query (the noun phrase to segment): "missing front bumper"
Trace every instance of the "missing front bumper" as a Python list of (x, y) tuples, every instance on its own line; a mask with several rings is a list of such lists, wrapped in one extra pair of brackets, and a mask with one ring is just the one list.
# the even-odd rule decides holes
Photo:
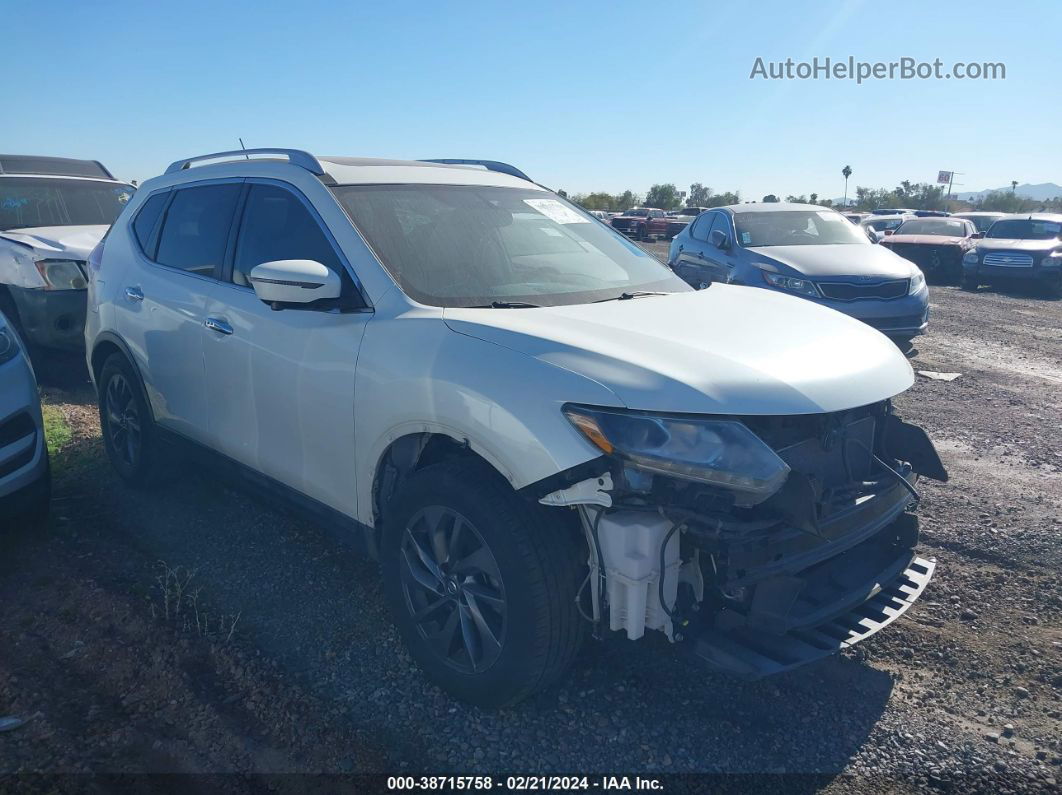
[(744, 678), (755, 679), (787, 671), (838, 652), (873, 635), (904, 614), (922, 594), (933, 575), (936, 563), (916, 556), (900, 573), (873, 589), (873, 595), (853, 608), (818, 624), (791, 630), (779, 635), (745, 627), (728, 630), (706, 629), (700, 632), (693, 647), (693, 652), (718, 670)]

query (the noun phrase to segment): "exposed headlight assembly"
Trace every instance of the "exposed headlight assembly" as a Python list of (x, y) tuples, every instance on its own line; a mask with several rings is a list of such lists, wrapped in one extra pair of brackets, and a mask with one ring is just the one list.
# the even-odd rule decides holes
[(71, 260), (47, 259), (37, 261), (35, 265), (46, 283), (45, 289), (60, 290), (85, 289), (87, 284), (84, 274), (78, 262)]
[(19, 352), (19, 346), (17, 342), (14, 338), (13, 333), (5, 327), (0, 326), (0, 364), (4, 364), (17, 356)]
[(762, 271), (764, 278), (770, 286), (808, 296), (819, 297), (819, 292), (814, 283), (809, 280), (796, 277), (792, 277), (768, 271)]
[(774, 451), (740, 422), (693, 417), (669, 416), (568, 404), (563, 409), (565, 416), (588, 440), (604, 453), (618, 458), (639, 469), (713, 485), (736, 493), (738, 505), (754, 505), (760, 503), (778, 490), (786, 479), (790, 470)]
[(912, 295), (920, 291), (926, 284), (924, 273), (920, 269), (916, 269), (915, 274), (910, 278), (909, 294)]
[(978, 260), (978, 254), (975, 248), (967, 251), (963, 257), (963, 262), (967, 264), (977, 264)]

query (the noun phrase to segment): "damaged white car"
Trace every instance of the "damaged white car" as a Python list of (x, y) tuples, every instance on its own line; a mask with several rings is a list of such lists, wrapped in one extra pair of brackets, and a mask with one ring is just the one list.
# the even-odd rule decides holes
[(618, 629), (633, 641), (655, 630), (720, 670), (751, 678), (782, 671), (837, 651), (879, 630), (904, 612), (927, 586), (934, 564), (915, 555), (917, 476), (948, 477), (926, 434), (896, 417), (889, 399), (912, 385), (912, 367), (885, 336), (851, 317), (782, 293), (719, 283), (697, 292), (630, 241), (510, 166), (488, 161), (385, 161), (322, 157), (295, 150), (255, 150), (185, 159), (143, 185), (89, 261), (91, 280), (86, 341), (107, 452), (118, 473), (135, 487), (172, 474), (175, 450), (207, 453), (363, 541), (380, 560), (385, 596), (412, 655), (434, 681), (458, 697), (486, 706), (513, 703), (558, 679), (587, 637)]
[(133, 186), (119, 181), (97, 161), (18, 155), (0, 155), (0, 308), (20, 332), (29, 347), (80, 350), (83, 342), (86, 289), (85, 261), (134, 192)]

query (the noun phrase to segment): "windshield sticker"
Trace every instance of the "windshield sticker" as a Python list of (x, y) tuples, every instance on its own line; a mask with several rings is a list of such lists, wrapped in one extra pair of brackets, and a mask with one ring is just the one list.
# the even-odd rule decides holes
[(742, 245), (749, 245), (751, 242), (751, 234), (748, 232), (742, 232), (741, 235)]
[(540, 231), (548, 236), (555, 237), (563, 237), (563, 233), (556, 229), (551, 227), (539, 227)]
[(579, 214), (559, 201), (552, 199), (525, 199), (524, 203), (551, 220), (560, 224), (583, 223), (590, 223), (590, 219)]

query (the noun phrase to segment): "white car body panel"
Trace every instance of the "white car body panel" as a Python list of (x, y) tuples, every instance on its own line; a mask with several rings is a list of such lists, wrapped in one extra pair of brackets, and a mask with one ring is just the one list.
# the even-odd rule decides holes
[(108, 229), (107, 225), (66, 226), (22, 228), (16, 230), (0, 231), (0, 283), (26, 288), (45, 288), (45, 282), (33, 263), (45, 259), (68, 259), (84, 261)]
[(877, 402), (906, 390), (913, 382), (913, 370), (889, 339), (856, 319), (803, 300), (770, 291), (716, 283), (707, 290), (594, 304), (514, 310), (445, 309), (446, 322), (455, 330), (487, 340), (582, 375), (608, 387), (628, 408), (663, 412), (762, 415), (830, 412)]

